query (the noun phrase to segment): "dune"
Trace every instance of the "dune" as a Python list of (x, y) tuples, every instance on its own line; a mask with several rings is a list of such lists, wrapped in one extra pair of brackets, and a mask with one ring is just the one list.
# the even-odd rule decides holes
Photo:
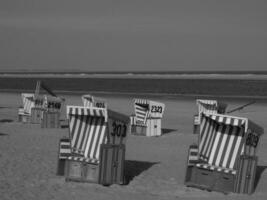
[[(230, 194), (226, 195), (216, 192), (210, 192), (184, 186), (185, 165), (187, 154), (188, 146), (197, 140), (197, 135), (192, 135), (192, 128), (193, 116), (196, 112), (195, 99), (192, 97), (174, 97), (170, 98), (159, 96), (152, 96), (149, 98), (163, 102), (167, 105), (162, 124), (164, 134), (160, 137), (147, 138), (149, 137), (128, 136), (126, 151), (126, 176), (127, 184), (122, 186), (114, 185), (107, 187), (95, 184), (87, 183), (65, 182), (64, 178), (56, 175), (58, 144), (60, 138), (68, 135), (68, 129), (41, 129), (40, 126), (32, 124), (23, 124), (17, 122), (17, 110), (21, 103), (21, 98), (19, 93), (0, 93), (0, 199), (4, 199), (8, 200), (15, 199), (77, 199), (81, 200), (86, 199), (146, 199), (150, 200), (161, 199), (250, 199), (266, 199), (267, 195), (266, 187), (267, 183), (267, 137), (266, 133), (261, 139), (258, 155), (259, 157), (256, 181), (256, 192), (249, 196), (248, 195)], [(262, 100), (238, 112), (232, 114), (247, 117), (267, 129), (267, 124), (265, 116), (267, 116), (267, 103)], [(136, 96), (126, 95), (106, 95), (102, 97), (108, 100), (108, 106), (112, 109), (129, 115), (133, 113), (133, 103), (132, 99)], [(82, 105), (81, 97), (77, 95), (65, 95), (66, 104)], [(244, 103), (242, 99), (225, 99), (231, 109)], [(65, 118), (65, 112), (62, 112), (62, 118)]]

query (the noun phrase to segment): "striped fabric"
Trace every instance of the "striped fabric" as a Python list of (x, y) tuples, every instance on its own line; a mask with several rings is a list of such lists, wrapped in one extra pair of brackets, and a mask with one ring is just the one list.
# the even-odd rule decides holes
[(69, 139), (67, 138), (62, 138), (59, 143), (59, 159), (65, 159), (71, 155), (71, 144)]
[(21, 96), (22, 96), (23, 106), (24, 112), (27, 114), (31, 114), (31, 108), (34, 107), (34, 94), (28, 93), (22, 93)]
[(196, 166), (200, 168), (208, 169), (209, 170), (213, 170), (221, 172), (228, 173), (235, 175), (237, 172), (236, 170), (227, 168), (224, 168), (212, 165), (204, 163), (197, 163)]
[(137, 104), (133, 105), (135, 106), (136, 122), (142, 124), (146, 124), (146, 120), (148, 115), (148, 106), (144, 106)]
[(244, 118), (239, 118), (230, 116), (222, 115), (214, 115), (210, 114), (202, 113), (200, 128), (200, 134), (199, 153), (200, 159), (201, 159), (211, 166), (215, 166), (227, 169), (235, 169), (238, 158), (244, 150), (244, 140), (245, 128), (248, 121)]
[(86, 158), (95, 159), (99, 159), (99, 153), (101, 144), (106, 142), (106, 138), (107, 116), (106, 109), (96, 108), (88, 108), (76, 106), (67, 106), (67, 113), (69, 121), (69, 125), (71, 142), (71, 148), (73, 153), (78, 154)]
[(218, 104), (216, 100), (207, 100), (197, 99), (197, 103), (199, 111), (199, 113), (203, 112), (210, 113), (217, 113)]
[(93, 96), (89, 95), (83, 95), (82, 98), (82, 100), (84, 107), (92, 107), (93, 106), (94, 98)]
[(76, 156), (70, 156), (66, 158), (69, 160), (77, 161), (81, 162), (84, 162), (92, 164), (99, 164), (99, 159), (94, 159), (82, 157)]
[(198, 161), (199, 163), (198, 152), (198, 146), (196, 145), (190, 145), (188, 155), (188, 166), (190, 166), (195, 165)]

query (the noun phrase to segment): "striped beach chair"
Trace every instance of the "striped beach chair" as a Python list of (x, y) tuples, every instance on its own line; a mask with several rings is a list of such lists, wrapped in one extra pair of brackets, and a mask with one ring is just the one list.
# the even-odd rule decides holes
[(203, 112), (205, 113), (216, 114), (216, 113), (220, 114), (224, 114), (226, 110), (227, 104), (220, 102), (216, 100), (198, 99), (196, 100), (196, 104), (198, 108), (198, 114), (194, 116), (194, 128), (193, 133), (199, 133), (199, 129), (201, 113)]
[[(69, 180), (91, 182), (98, 182), (99, 174), (99, 169), (101, 154), (101, 146), (106, 144), (113, 145), (125, 145), (127, 132), (127, 124), (129, 119), (123, 115), (110, 110), (108, 111), (104, 108), (89, 107), (73, 106), (67, 106), (67, 116), (69, 123), (69, 141), (66, 142), (70, 145), (65, 145), (64, 149), (60, 142), (59, 156), (59, 160), (65, 159), (66, 165), (66, 169), (65, 173), (67, 182)], [(67, 157), (65, 153), (66, 150), (69, 154)], [(68, 146), (70, 150), (67, 150)], [(108, 120), (108, 115), (110, 119)], [(116, 159), (118, 159), (117, 155)]]
[(260, 137), (263, 133), (263, 129), (259, 126), (246, 118), (215, 114), (202, 112), (200, 120), (200, 131), (198, 145), (191, 145), (189, 148), (186, 177), (185, 182), (186, 185), (210, 190), (221, 191), (221, 192), (252, 193), (254, 189), (254, 182), (257, 163), (257, 159), (256, 152)]
[(145, 99), (134, 99), (134, 108), (135, 114), (131, 116), (131, 126), (132, 134), (138, 135), (153, 136), (159, 136), (162, 134), (161, 129), (161, 119), (162, 119), (165, 107), (165, 104), (158, 102)]
[(88, 95), (83, 95), (82, 98), (82, 100), (84, 107), (94, 107), (103, 108), (107, 108), (107, 104), (105, 100), (103, 99), (101, 99), (97, 97), (95, 97), (91, 95), (87, 94)]
[(41, 125), (42, 128), (59, 128), (60, 126), (60, 118), (62, 107), (63, 101), (61, 98), (53, 96), (47, 95), (42, 96), (44, 97), (43, 115)]
[(18, 111), (19, 121), (25, 122), (29, 122), (31, 114), (31, 111), (34, 106), (35, 106), (34, 95), (35, 94), (29, 93), (22, 93), (21, 95), (23, 104), (23, 108), (20, 108)]

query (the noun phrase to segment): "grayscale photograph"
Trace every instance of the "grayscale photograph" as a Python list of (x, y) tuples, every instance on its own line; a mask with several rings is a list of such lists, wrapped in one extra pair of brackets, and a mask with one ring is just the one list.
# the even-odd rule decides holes
[(267, 196), (267, 134), (264, 135), (267, 125), (267, 1), (261, 0), (94, 0), (0, 0), (0, 200), (175, 200), (179, 199), (208, 200), (254, 200), (265, 200)]

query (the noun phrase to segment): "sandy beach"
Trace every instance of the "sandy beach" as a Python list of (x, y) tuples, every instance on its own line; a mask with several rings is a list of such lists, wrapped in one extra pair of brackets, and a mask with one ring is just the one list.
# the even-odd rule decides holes
[[(184, 186), (185, 165), (187, 154), (188, 146), (197, 141), (197, 136), (192, 134), (193, 116), (197, 110), (194, 97), (176, 97), (152, 96), (148, 98), (157, 100), (166, 104), (166, 109), (162, 123), (164, 136), (151, 138), (134, 136), (128, 136), (126, 150), (126, 177), (128, 184), (123, 186), (113, 185), (109, 187), (88, 183), (66, 182), (64, 177), (56, 176), (56, 170), (59, 139), (68, 135), (68, 129), (41, 129), (39, 125), (18, 123), (17, 110), (22, 104), (20, 93), (2, 93), (0, 95), (0, 200), (25, 199), (51, 199), (75, 199), (79, 200), (88, 199), (108, 199), (112, 200), (125, 199), (194, 199), (266, 199), (267, 195), (266, 187), (267, 183), (267, 134), (262, 136), (258, 152), (259, 158), (256, 179), (256, 190), (252, 195), (224, 194), (216, 192), (210, 192)], [(266, 118), (267, 114), (267, 101), (263, 99), (250, 106), (232, 115), (247, 117), (261, 126), (266, 130), (267, 126)], [(108, 107), (116, 111), (129, 115), (133, 113), (133, 95), (104, 95), (99, 97), (107, 99)], [(64, 95), (67, 105), (82, 105), (81, 97), (77, 95)], [(239, 99), (227, 99), (223, 100), (229, 104), (229, 109), (245, 104), (249, 100)], [(63, 109), (62, 118), (65, 118), (65, 109)]]

